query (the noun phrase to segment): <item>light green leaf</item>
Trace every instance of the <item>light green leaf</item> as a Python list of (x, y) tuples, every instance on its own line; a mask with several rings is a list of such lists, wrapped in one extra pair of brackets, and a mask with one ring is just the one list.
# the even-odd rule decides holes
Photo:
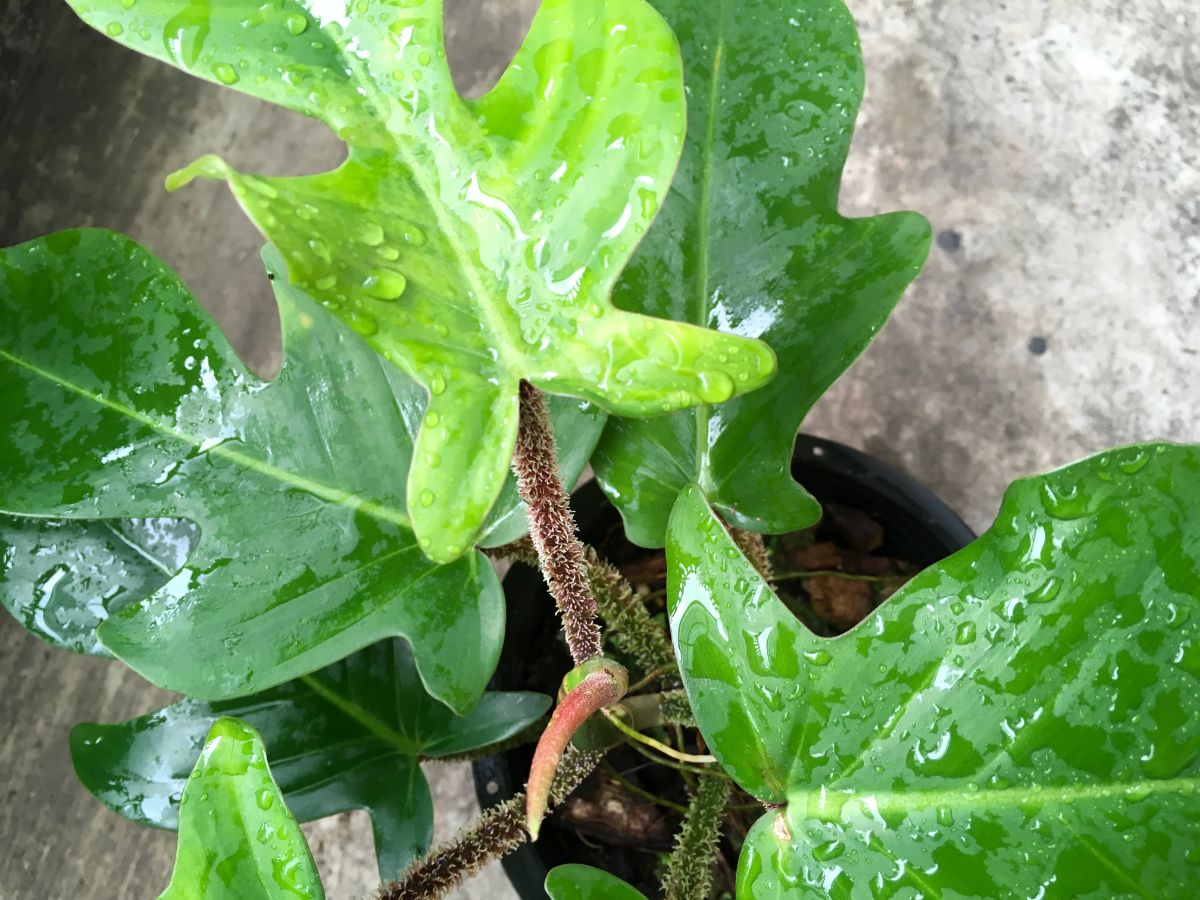
[[(478, 553), (441, 568), (423, 558), (411, 533), (394, 473), (413, 452), (403, 398), (412, 385), (344, 326), (297, 293), (279, 295), (286, 359), (278, 378), (266, 384), (250, 374), (177, 278), (136, 244), (109, 231), (69, 231), (0, 252), (0, 396), (0, 512), (60, 519), (188, 519), (200, 532), (182, 570), (146, 571), (142, 582), (155, 592), (124, 607), (99, 627), (99, 639), (110, 652), (159, 685), (194, 696), (218, 699), (254, 693), (320, 668), (387, 636), (407, 637), (429, 692), (461, 713), (470, 710), (492, 674), (503, 638), (503, 599), (491, 565)], [(50, 553), (24, 562), (25, 588), (11, 580), (11, 559), (4, 563), (6, 596), (15, 585), (26, 591), (35, 619), (48, 582), (34, 573), (79, 563), (72, 578), (106, 568), (76, 557), (91, 550), (34, 536)], [(106, 570), (99, 604), (79, 594), (91, 622), (102, 617), (104, 595), (122, 579), (116, 566)], [(87, 621), (73, 639), (87, 641)]]
[(681, 40), (689, 102), (689, 129), (681, 164), (664, 208), (618, 283), (613, 297), (620, 308), (684, 321), (766, 341), (778, 356), (780, 373), (767, 387), (715, 407), (706, 405), (650, 420), (611, 419), (594, 461), (598, 479), (623, 516), (630, 539), (644, 546), (663, 546), (669, 514), (681, 489), (695, 481), (728, 523), (759, 532), (784, 533), (811, 526), (820, 516), (819, 504), (791, 478), (791, 461), (796, 431), (813, 405), (874, 337), (925, 260), (930, 241), (929, 223), (913, 212), (850, 220), (838, 212), (838, 188), (863, 90), (863, 67), (854, 20), (840, 0), (653, 0)]
[(545, 885), (546, 892), (552, 900), (647, 900), (642, 893), (618, 878), (602, 870), (579, 864), (558, 865), (548, 873)]
[(223, 718), (213, 725), (198, 761), (184, 789), (180, 817), (180, 833), (173, 877), (159, 900), (325, 900), (317, 869), (301, 830), (284, 803), (269, 770), (261, 738), (252, 728), (234, 718)]
[(502, 486), (515, 442), (519, 380), (627, 415), (648, 415), (729, 397), (762, 385), (775, 370), (771, 350), (757, 341), (618, 311), (610, 303), (611, 286), (662, 202), (680, 153), (686, 114), (677, 44), (668, 27), (644, 0), (544, 0), (523, 46), (497, 86), (481, 100), (466, 102), (455, 92), (445, 60), (441, 0), (374, 0), (329, 4), (306, 0), (194, 0), (186, 5), (162, 0), (70, 0), (85, 21), (131, 47), (197, 75), (319, 118), (349, 144), (348, 160), (333, 172), (297, 178), (267, 178), (240, 174), (215, 157), (206, 157), (169, 181), (176, 188), (197, 174), (226, 180), (252, 219), (286, 257), (291, 280), (335, 311), (430, 393), (407, 484), (408, 507), (422, 547), (430, 558), (444, 563), (461, 555), (476, 537)]
[(1200, 658), (1200, 448), (1155, 444), (1117, 450), (1010, 487), (993, 528), (970, 546), (922, 573), (851, 631), (834, 639), (817, 638), (796, 620), (740, 553), (696, 488), (685, 490), (672, 517), (668, 551), (672, 627), (689, 697), (707, 744), (738, 783), (763, 801), (786, 805), (756, 824), (742, 852), (738, 896), (750, 900), (803, 896), (1033, 897), (1194, 896), (1200, 887)]
[(430, 846), (434, 814), (429, 788), (418, 762), (467, 752), (511, 738), (537, 720), (549, 708), (549, 698), (533, 693), (490, 692), (467, 717), (458, 717), (424, 691), (404, 641), (383, 641), (323, 670), (247, 698), (211, 703), (186, 699), (151, 714), (115, 725), (79, 724), (71, 732), (71, 752), (77, 775), (86, 787), (115, 812), (144, 825), (177, 828), (179, 797), (199, 744), (216, 719), (226, 716), (240, 717), (264, 735), (278, 761), (273, 771), (290, 809), (303, 822), (351, 809), (366, 809), (371, 816), (381, 879), (392, 879)]

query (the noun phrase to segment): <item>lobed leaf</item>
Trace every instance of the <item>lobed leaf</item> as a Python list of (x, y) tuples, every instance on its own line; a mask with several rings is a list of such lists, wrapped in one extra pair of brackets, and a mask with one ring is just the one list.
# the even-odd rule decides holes
[(325, 895), (305, 837), (283, 801), (269, 769), (261, 738), (252, 728), (234, 718), (224, 718), (213, 724), (199, 759), (184, 788), (180, 818), (180, 833), (173, 877), (159, 900), (324, 900)]
[(545, 884), (545, 889), (551, 900), (647, 900), (642, 893), (618, 878), (602, 870), (579, 864), (568, 864), (555, 867), (548, 873)]
[(790, 475), (796, 430), (817, 400), (867, 346), (924, 263), (930, 242), (929, 223), (910, 211), (853, 220), (838, 213), (839, 186), (863, 90), (863, 69), (855, 21), (840, 0), (709, 0), (653, 0), (679, 37), (683, 52), (689, 127), (679, 170), (664, 208), (615, 288), (614, 299), (619, 307), (767, 341), (778, 357), (779, 374), (767, 387), (717, 406), (707, 405), (650, 420), (611, 419), (594, 460), (597, 478), (624, 518), (627, 535), (642, 546), (663, 546), (670, 511), (685, 485), (699, 483), (709, 503), (731, 524), (758, 532), (783, 533), (809, 527), (820, 517), (819, 505)]
[(116, 725), (81, 723), (71, 731), (71, 754), (80, 781), (108, 807), (139, 824), (165, 828), (177, 827), (182, 786), (206, 732), (220, 717), (237, 716), (263, 734), (278, 758), (274, 774), (290, 809), (303, 822), (351, 809), (367, 809), (372, 819), (381, 880), (394, 878), (429, 847), (433, 826), (432, 800), (419, 761), (464, 753), (505, 740), (527, 728), (550, 708), (549, 698), (533, 693), (489, 692), (466, 717), (458, 717), (424, 690), (405, 642), (393, 639), (375, 645), (318, 672), (243, 699), (210, 703), (185, 699), (159, 711)]
[(1191, 896), (1200, 888), (1200, 821), (1194, 813), (1200, 790), (1200, 447), (1148, 444), (1115, 451), (1010, 486), (993, 528), (967, 548), (922, 573), (854, 629), (834, 639), (817, 638), (800, 623), (755, 573), (695, 487), (685, 490), (672, 516), (668, 552), (672, 628), (689, 697), (709, 747), (733, 777), (760, 800), (785, 806), (764, 816), (749, 835), (739, 867), (739, 897), (852, 896)]
[[(215, 699), (250, 694), (320, 668), (388, 635), (408, 638), (429, 692), (461, 713), (480, 697), (498, 659), (503, 633), (503, 598), (490, 564), (478, 553), (445, 567), (425, 560), (410, 529), (394, 473), (411, 455), (412, 385), (345, 327), (295, 291), (278, 295), (287, 357), (278, 378), (266, 384), (247, 372), (216, 327), (173, 274), (132, 241), (106, 231), (67, 231), (0, 252), (0, 308), (8, 325), (0, 336), (0, 513), (75, 520), (185, 519), (199, 531), (183, 568), (171, 573), (147, 558), (139, 589), (153, 590), (100, 623), (97, 634), (103, 646), (156, 684), (194, 696)], [(29, 520), (21, 542), (36, 558), (8, 551), (0, 568), (6, 601), (24, 619), (73, 603), (84, 603), (78, 629), (60, 636), (86, 650), (90, 624), (108, 615), (104, 605), (132, 600), (124, 572), (134, 565), (134, 555), (110, 566), (84, 527)], [(69, 598), (54, 593), (68, 587), (80, 589)]]
[(433, 561), (450, 562), (470, 548), (501, 489), (515, 443), (519, 380), (627, 415), (647, 415), (726, 398), (762, 385), (775, 370), (770, 349), (754, 340), (619, 311), (609, 303), (612, 284), (661, 204), (677, 162), (684, 130), (685, 106), (677, 45), (667, 25), (644, 0), (544, 0), (516, 59), (493, 90), (477, 101), (464, 101), (454, 89), (445, 57), (441, 0), (363, 0), (330, 4), (307, 0), (192, 0), (187, 5), (163, 0), (69, 0), (85, 21), (128, 46), (202, 77), (319, 118), (349, 145), (349, 158), (333, 172), (290, 179), (244, 175), (208, 156), (168, 181), (173, 189), (196, 175), (225, 179), (251, 218), (286, 258), (291, 280), (333, 310), (430, 393), (407, 484), (408, 509), (422, 548)]

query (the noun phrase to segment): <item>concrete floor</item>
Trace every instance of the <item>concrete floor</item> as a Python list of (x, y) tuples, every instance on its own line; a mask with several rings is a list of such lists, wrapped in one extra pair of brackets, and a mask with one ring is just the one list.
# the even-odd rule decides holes
[[(978, 529), (987, 525), (1008, 480), (1112, 445), (1148, 438), (1200, 441), (1200, 18), (1193, 0), (1007, 1), (851, 0), (862, 29), (870, 84), (844, 191), (843, 209), (862, 214), (901, 207), (924, 210), (939, 237), (927, 270), (873, 348), (813, 413), (808, 429), (870, 450), (903, 466), (944, 496)], [(134, 235), (179, 271), (254, 367), (268, 373), (278, 364), (278, 323), (256, 258), (260, 240), (222, 187), (203, 183), (171, 196), (161, 190), (162, 175), (205, 152), (218, 152), (244, 170), (286, 175), (317, 171), (337, 164), (342, 149), (320, 126), (125, 52), (77, 24), (64, 5), (35, 0), (7, 0), (8, 14), (0, 18), (0, 240), (6, 245), (71, 225), (103, 225)], [(166, 885), (174, 836), (142, 831), (102, 809), (72, 778), (65, 741), (70, 724), (83, 719), (111, 721), (158, 707), (166, 696), (115, 665), (53, 652), (0, 616), (0, 798), (0, 898), (141, 898)], [(447, 0), (451, 59), (465, 91), (479, 91), (495, 78), (522, 33), (536, 0)], [(333, 900), (364, 896), (373, 884), (366, 819), (354, 813), (308, 827)], [(443, 835), (475, 814), (467, 771), (462, 766), (432, 769)], [(514, 896), (496, 870), (454, 896), (498, 900)]]

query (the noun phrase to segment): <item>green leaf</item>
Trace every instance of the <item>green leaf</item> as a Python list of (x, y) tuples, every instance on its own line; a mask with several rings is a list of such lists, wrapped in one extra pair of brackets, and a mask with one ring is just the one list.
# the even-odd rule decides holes
[(579, 864), (558, 865), (548, 873), (545, 884), (545, 889), (551, 900), (647, 900), (642, 893), (618, 878), (602, 870)]
[(760, 800), (787, 806), (762, 818), (748, 839), (739, 868), (739, 897), (852, 896), (1032, 897), (1193, 896), (1200, 886), (1200, 635), (1200, 448), (1156, 444), (1114, 451), (1009, 487), (994, 527), (965, 549), (922, 573), (853, 630), (835, 639), (818, 638), (801, 625), (743, 558), (696, 488), (685, 491), (672, 517), (669, 542), (671, 622), (689, 696), (708, 745), (735, 779)]
[(680, 491), (693, 481), (728, 522), (757, 532), (784, 533), (810, 526), (820, 517), (819, 505), (791, 477), (790, 466), (796, 430), (816, 401), (867, 346), (925, 260), (930, 241), (928, 222), (911, 212), (848, 220), (837, 212), (840, 181), (863, 89), (863, 67), (854, 21), (840, 0), (708, 0), (653, 0), (680, 38), (689, 100), (689, 131), (679, 170), (663, 210), (616, 287), (614, 299), (620, 308), (676, 319), (766, 341), (778, 356), (780, 374), (765, 388), (716, 407), (705, 406), (650, 420), (611, 420), (593, 461), (599, 481), (622, 513), (629, 538), (645, 546), (663, 546), (669, 514)]
[[(246, 371), (216, 327), (173, 274), (131, 241), (110, 232), (68, 231), (0, 252), (0, 313), (7, 324), (0, 336), (0, 512), (70, 519), (180, 518), (193, 522), (201, 534), (183, 568), (148, 597), (126, 606), (98, 627), (99, 639), (110, 652), (162, 687), (209, 699), (250, 694), (318, 669), (387, 636), (404, 636), (413, 644), (417, 665), (431, 693), (461, 713), (469, 710), (483, 691), (497, 660), (503, 636), (503, 598), (489, 562), (477, 553), (443, 568), (426, 562), (410, 530), (393, 473), (413, 452), (403, 398), (412, 385), (338, 321), (296, 293), (279, 295), (287, 359), (277, 379), (265, 384)], [(58, 545), (43, 562), (50, 571), (75, 551)]]
[(429, 788), (419, 766), (420, 760), (463, 753), (508, 739), (528, 727), (549, 708), (550, 698), (530, 693), (487, 693), (469, 715), (459, 718), (425, 692), (404, 641), (383, 641), (323, 670), (241, 700), (208, 703), (186, 699), (154, 713), (115, 725), (83, 723), (71, 731), (71, 753), (80, 781), (106, 805), (123, 816), (144, 825), (176, 828), (179, 796), (201, 740), (217, 718), (237, 715), (263, 734), (278, 759), (274, 774), (289, 806), (300, 821), (309, 821), (349, 809), (366, 809), (372, 817), (381, 879), (393, 879), (416, 857), (427, 851), (432, 835), (433, 811)]
[(180, 816), (180, 833), (174, 871), (170, 885), (160, 896), (160, 900), (323, 900), (325, 895), (305, 837), (280, 796), (269, 769), (262, 741), (254, 729), (233, 718), (222, 718), (213, 725), (184, 791)]
[(358, 4), (247, 0), (193, 0), (188, 5), (160, 0), (70, 0), (85, 21), (130, 47), (202, 77), (319, 118), (350, 145), (347, 161), (333, 172), (296, 178), (267, 178), (240, 174), (215, 157), (206, 157), (168, 181), (173, 189), (196, 175), (225, 179), (249, 215), (287, 259), (291, 280), (340, 315), (431, 394), (406, 487), (414, 528), (428, 557), (447, 563), (471, 545), (501, 489), (517, 434), (517, 385), (522, 378), (553, 393), (577, 396), (624, 415), (647, 415), (718, 400), (760, 386), (775, 370), (771, 351), (756, 341), (617, 311), (609, 301), (612, 285), (665, 196), (682, 144), (685, 112), (678, 47), (668, 27), (644, 0), (545, 0), (511, 67), (487, 96), (468, 103), (455, 92), (445, 58), (441, 0), (366, 0)]
[(55, 646), (90, 655), (108, 655), (96, 636), (96, 629), (109, 615), (161, 588), (184, 564), (197, 535), (194, 526), (185, 520), (149, 519), (83, 521), (28, 518), (0, 515), (0, 601), (29, 631)]

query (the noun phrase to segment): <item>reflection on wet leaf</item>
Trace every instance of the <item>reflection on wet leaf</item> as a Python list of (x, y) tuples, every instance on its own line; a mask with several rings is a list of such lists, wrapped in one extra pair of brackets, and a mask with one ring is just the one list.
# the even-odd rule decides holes
[(1200, 448), (1157, 444), (1116, 450), (1010, 487), (994, 526), (972, 545), (920, 574), (852, 630), (834, 639), (817, 638), (794, 618), (740, 554), (695, 487), (684, 492), (672, 516), (668, 548), (672, 627), (692, 705), (709, 746), (740, 784), (762, 800), (785, 805), (760, 819), (746, 844), (739, 869), (739, 896), (761, 900), (805, 895), (1044, 896), (1192, 896), (1200, 886), (1200, 821), (1194, 813), (1200, 794), (1200, 483)]

